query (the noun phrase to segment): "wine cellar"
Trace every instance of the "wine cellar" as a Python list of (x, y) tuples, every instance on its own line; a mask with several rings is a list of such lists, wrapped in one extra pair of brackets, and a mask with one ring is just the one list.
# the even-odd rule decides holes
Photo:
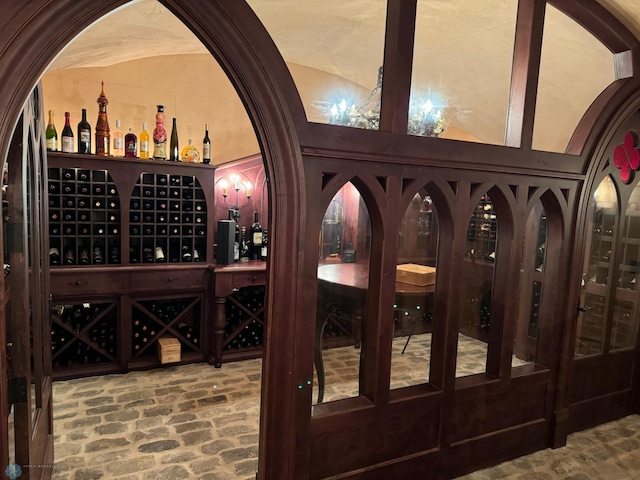
[[(300, 2), (245, 0), (107, 0), (86, 5), (72, 0), (33, 0), (7, 7), (3, 41), (0, 142), (4, 160), (2, 244), (5, 263), (0, 338), (0, 460), (10, 476), (47, 480), (60, 460), (72, 477), (199, 477), (218, 474), (260, 479), (455, 478), (526, 455), (565, 447), (573, 434), (640, 413), (640, 214), (640, 54), (639, 11), (627, 0), (522, 0), (502, 2), (411, 0), (372, 2)], [(145, 420), (147, 404), (166, 402), (152, 420), (116, 423), (121, 409), (96, 414), (96, 424), (73, 417), (89, 411), (88, 394), (60, 415), (56, 387), (67, 379), (88, 393), (108, 376), (151, 377), (155, 368), (172, 388), (147, 384), (139, 389), (150, 401), (130, 417)], [(603, 437), (607, 459), (600, 448), (585, 449), (571, 474), (578, 477), (603, 460), (637, 457), (622, 429)], [(195, 428), (175, 426), (205, 405), (232, 414), (234, 425), (202, 421)], [(554, 476), (524, 459), (511, 464), (525, 475)], [(239, 418), (260, 400), (257, 433), (242, 430), (251, 417)], [(101, 449), (117, 435), (129, 449)], [(556, 474), (573, 465), (553, 463), (547, 468)], [(59, 434), (58, 418), (76, 431)], [(164, 427), (175, 439), (152, 437)]]

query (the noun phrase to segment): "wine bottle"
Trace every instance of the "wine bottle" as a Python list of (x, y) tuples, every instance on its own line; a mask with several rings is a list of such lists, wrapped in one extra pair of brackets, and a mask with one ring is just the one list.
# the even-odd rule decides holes
[(170, 143), (170, 161), (179, 161), (179, 151), (178, 136), (176, 120), (175, 116), (172, 120), (172, 129)]
[(116, 127), (113, 133), (113, 156), (124, 156), (124, 137), (123, 133), (121, 129), (121, 123), (119, 119), (116, 119)]
[(165, 114), (163, 105), (157, 105), (157, 112), (155, 117), (156, 125), (153, 131), (153, 137), (154, 149), (153, 158), (165, 160), (166, 158), (166, 146), (167, 140), (166, 129), (164, 128)]
[(73, 249), (68, 249), (65, 254), (64, 263), (67, 265), (71, 265), (75, 264), (75, 253)]
[(268, 251), (268, 231), (269, 230), (265, 229), (263, 230), (263, 234), (262, 241), (263, 241), (260, 255), (260, 259), (263, 261), (267, 261)]
[(49, 109), (49, 117), (48, 124), (46, 130), (46, 146), (47, 150), (52, 151), (57, 151), (57, 147), (58, 137), (56, 129), (54, 123), (54, 111)]
[(108, 100), (104, 93), (104, 81), (100, 84), (102, 85), (101, 93), (97, 101), (99, 105), (99, 113), (95, 131), (96, 143), (96, 155), (106, 156), (110, 156), (110, 132), (107, 114), (107, 108)]
[(93, 257), (93, 263), (96, 265), (100, 265), (104, 263), (102, 251), (101, 247), (97, 244), (94, 248)]
[(182, 261), (185, 262), (191, 262), (193, 258), (190, 249), (186, 244), (182, 248)]
[(250, 250), (250, 258), (253, 260), (261, 260), (261, 251), (263, 243), (263, 231), (262, 227), (259, 222), (259, 212), (255, 210), (254, 215), (254, 222), (250, 228), (250, 239), (251, 243)]
[(158, 263), (164, 263), (166, 260), (163, 249), (160, 245), (155, 248), (155, 261)]
[(91, 154), (91, 125), (87, 122), (86, 117), (86, 109), (82, 109), (82, 120), (78, 123), (77, 128), (77, 136), (78, 134), (77, 143), (77, 152), (83, 154)]
[(245, 261), (248, 260), (249, 256), (249, 248), (246, 241), (246, 227), (242, 225), (241, 229), (240, 240), (240, 256), (241, 260)]
[(146, 123), (142, 123), (142, 130), (139, 135), (139, 145), (140, 155), (139, 155), (141, 159), (148, 159), (150, 154), (149, 151), (150, 146), (149, 145), (149, 138), (150, 140), (149, 134), (146, 128)]
[(124, 156), (127, 157), (133, 158), (137, 157), (137, 136), (133, 132), (131, 127), (128, 132), (125, 136), (125, 152)]
[(211, 144), (208, 133), (208, 126), (209, 125), (205, 124), (205, 135), (203, 141), (203, 163), (206, 164), (210, 164), (211, 158)]
[(54, 247), (51, 247), (49, 251), (50, 265), (55, 266), (60, 264), (60, 257), (58, 248)]
[(153, 263), (154, 261), (154, 257), (152, 248), (146, 247), (143, 250), (143, 261), (146, 263)]
[(62, 151), (66, 153), (74, 153), (74, 135), (70, 123), (70, 112), (65, 112), (65, 124), (61, 135), (62, 145)]

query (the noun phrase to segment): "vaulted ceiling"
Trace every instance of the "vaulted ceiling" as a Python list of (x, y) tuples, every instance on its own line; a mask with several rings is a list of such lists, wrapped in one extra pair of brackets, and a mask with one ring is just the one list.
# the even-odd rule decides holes
[[(440, 97), (448, 124), (484, 142), (503, 143), (517, 0), (419, 0), (413, 83)], [(340, 77), (368, 89), (373, 88), (382, 56), (386, 0), (325, 0), (319, 3), (300, 0), (247, 0), (267, 28), (287, 63), (309, 68)], [(542, 149), (562, 151), (575, 125), (593, 99), (613, 78), (613, 58), (601, 45), (594, 46), (592, 37), (560, 14), (548, 9), (547, 20), (554, 23), (547, 48), (543, 43), (539, 102), (540, 122), (536, 125)], [(84, 67), (102, 67), (133, 59), (172, 54), (189, 54), (206, 53), (206, 49), (184, 25), (156, 0), (135, 0), (105, 17), (87, 29), (65, 48), (52, 64), (50, 70)], [(640, 3), (636, 0), (598, 0), (639, 38), (640, 34)], [(558, 105), (570, 118), (557, 117)], [(308, 108), (316, 99), (303, 99)], [(588, 75), (589, 87), (581, 84)]]

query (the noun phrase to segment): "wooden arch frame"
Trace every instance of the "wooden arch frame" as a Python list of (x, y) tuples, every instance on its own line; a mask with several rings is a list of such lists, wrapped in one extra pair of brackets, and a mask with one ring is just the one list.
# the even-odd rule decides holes
[[(210, 2), (190, 2), (186, 0), (160, 0), (188, 26), (217, 58), (239, 92), (252, 120), (262, 147), (271, 182), (272, 230), (279, 241), (273, 244), (269, 273), (269, 317), (279, 319), (277, 336), (271, 324), (264, 371), (260, 471), (269, 478), (289, 479), (299, 476), (296, 465), (307, 465), (309, 425), (300, 413), (298, 392), (294, 387), (302, 382), (306, 368), (295, 363), (296, 354), (304, 347), (296, 342), (300, 321), (310, 300), (301, 293), (302, 286), (313, 280), (300, 265), (305, 259), (304, 251), (309, 239), (304, 212), (307, 201), (300, 149), (314, 148), (317, 156), (330, 157), (330, 151), (346, 151), (349, 158), (364, 158), (357, 152), (371, 152), (367, 157), (403, 159), (406, 164), (419, 165), (427, 162), (438, 166), (461, 161), (456, 168), (500, 170), (516, 174), (537, 171), (555, 177), (584, 178), (605, 126), (623, 114), (617, 111), (639, 86), (639, 80), (621, 77), (596, 100), (579, 125), (567, 153), (578, 153), (578, 157), (532, 151), (528, 148), (508, 149), (500, 146), (474, 145), (445, 140), (399, 136), (402, 120), (391, 124), (388, 132), (347, 131), (337, 126), (308, 124), (294, 85), (281, 57), (262, 26), (244, 2), (233, 0), (214, 0)], [(87, 5), (73, 0), (35, 0), (3, 12), (10, 20), (0, 32), (1, 55), (0, 78), (4, 87), (0, 96), (0, 151), (5, 159), (10, 139), (24, 102), (52, 59), (85, 27), (115, 9), (128, 4), (127, 0), (107, 0)], [(638, 66), (639, 44), (626, 28), (596, 2), (575, 4), (572, 0), (556, 0), (550, 2), (581, 22), (616, 53), (631, 52), (630, 69)], [(410, 59), (391, 56), (393, 46), (406, 45), (411, 30), (395, 29), (395, 41), (388, 41), (387, 65), (397, 65), (395, 86), (409, 85)], [(525, 42), (520, 44), (521, 88), (528, 83), (530, 64), (535, 55), (535, 45)], [(389, 17), (399, 25), (405, 19), (417, 0), (400, 0), (390, 3)], [(383, 101), (385, 105), (402, 104), (406, 92), (390, 87)], [(521, 111), (533, 105), (526, 95), (521, 98)], [(523, 4), (542, 4), (544, 0), (521, 0)], [(536, 21), (541, 21), (539, 9), (531, 9)], [(393, 119), (402, 118), (401, 111), (392, 111)]]
[[(235, 87), (249, 114), (264, 155), (265, 167), (271, 181), (271, 230), (278, 241), (271, 244), (267, 316), (278, 319), (278, 335), (273, 334), (274, 322), (270, 322), (267, 334), (268, 340), (264, 355), (260, 453), (260, 472), (268, 478), (294, 478), (295, 435), (299, 428), (295, 414), (298, 395), (293, 386), (300, 384), (300, 372), (294, 361), (297, 319), (302, 317), (300, 290), (302, 281), (296, 256), (288, 252), (304, 251), (304, 216), (300, 207), (305, 204), (304, 175), (296, 131), (306, 121), (300, 100), (284, 62), (264, 29), (246, 3), (232, 0), (220, 0), (209, 2), (192, 2), (185, 0), (159, 0), (173, 13), (188, 26), (219, 62)], [(26, 99), (50, 63), (63, 47), (85, 28), (108, 13), (127, 4), (127, 0), (108, 0), (88, 5), (72, 0), (47, 1), (43, 0), (26, 4), (5, 13), (12, 21), (0, 34), (0, 42), (3, 46), (0, 74), (4, 87), (0, 99), (0, 151), (5, 162), (10, 138)]]

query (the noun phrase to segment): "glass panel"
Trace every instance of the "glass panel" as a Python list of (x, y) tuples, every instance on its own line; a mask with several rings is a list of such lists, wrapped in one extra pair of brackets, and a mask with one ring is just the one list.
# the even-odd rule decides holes
[(587, 250), (586, 271), (583, 275), (583, 291), (582, 306), (585, 310), (578, 317), (575, 352), (576, 356), (601, 353), (603, 345), (603, 328), (607, 307), (609, 278), (611, 273), (610, 262), (614, 246), (613, 242), (616, 225), (616, 216), (618, 201), (614, 183), (610, 177), (605, 177), (595, 191), (589, 207), (593, 217), (590, 244)]
[(528, 363), (535, 363), (538, 338), (538, 331), (542, 293), (544, 264), (546, 255), (547, 223), (545, 210), (541, 203), (537, 202), (528, 217), (523, 245), (518, 304), (518, 314), (515, 332), (514, 353), (512, 360), (512, 367)]
[(315, 362), (316, 372), (314, 382), (313, 401), (318, 403), (359, 396), (361, 345), (364, 341), (362, 328), (367, 319), (367, 293), (369, 277), (369, 257), (371, 236), (370, 221), (368, 211), (358, 191), (352, 184), (348, 182), (334, 197), (327, 209), (320, 229), (317, 314)]
[(31, 399), (30, 404), (32, 416), (34, 420), (38, 409), (41, 405), (41, 388), (40, 375), (42, 371), (41, 360), (41, 339), (39, 335), (37, 318), (39, 315), (37, 311), (39, 305), (33, 302), (39, 299), (39, 291), (37, 287), (39, 276), (38, 253), (39, 237), (36, 233), (38, 229), (34, 217), (39, 209), (36, 200), (37, 195), (33, 188), (36, 184), (34, 178), (36, 174), (32, 165), (33, 159), (32, 145), (30, 140), (26, 158), (24, 158), (26, 173), (25, 177), (26, 199), (25, 219), (27, 235), (25, 239), (27, 243), (25, 251), (28, 268), (28, 286), (29, 290), (27, 315), (29, 323), (30, 341), (31, 375)]
[(640, 212), (637, 205), (640, 200), (640, 183), (634, 187), (628, 202), (625, 216), (622, 223), (623, 227), (621, 242), (618, 284), (616, 290), (616, 296), (612, 321), (612, 328), (609, 346), (611, 350), (634, 347), (638, 325), (637, 302), (637, 283), (638, 267), (640, 260)]
[(637, 328), (637, 315), (635, 312), (635, 301), (627, 301), (616, 299), (614, 306), (612, 329), (610, 343), (610, 350), (614, 350), (632, 347), (635, 345), (635, 341)]
[(578, 123), (589, 106), (604, 89), (615, 80), (614, 61), (613, 54), (585, 29), (551, 5), (547, 4), (545, 20), (533, 140), (533, 149), (557, 152), (564, 152)]
[(482, 2), (471, 0), (459, 0), (455, 2), (444, 2), (437, 0), (418, 0), (417, 11), (411, 101), (410, 119), (414, 119), (422, 106), (431, 104), (433, 113), (441, 111), (446, 131), (438, 136), (445, 138), (504, 145), (510, 85), (517, 7), (517, 0)]
[[(398, 278), (394, 308), (394, 339), (392, 352), (390, 389), (398, 388), (428, 382), (432, 332), (435, 271), (437, 259), (438, 231), (437, 215), (428, 191), (424, 190), (417, 193), (405, 212), (398, 238)], [(419, 268), (423, 266), (430, 268)]]
[(485, 194), (480, 199), (470, 219), (467, 234), (467, 254), (463, 264), (464, 293), (458, 339), (458, 354), (456, 373), (457, 377), (486, 372), (487, 343), (489, 336), (493, 280), (498, 224), (494, 208), (489, 195)]
[[(377, 121), (363, 122), (365, 113), (370, 109), (364, 106), (367, 99), (376, 86), (379, 68), (382, 64), (383, 58), (386, 11), (386, 0), (370, 0), (364, 5), (359, 2), (345, 2), (341, 0), (329, 0), (322, 2), (267, 2), (256, 0), (247, 0), (249, 4), (271, 35), (276, 45), (287, 64), (302, 100), (309, 121), (321, 123), (335, 123), (364, 128), (377, 128)], [(376, 92), (371, 100), (374, 108), (378, 97)], [(332, 116), (331, 111), (334, 106), (336, 115)]]

